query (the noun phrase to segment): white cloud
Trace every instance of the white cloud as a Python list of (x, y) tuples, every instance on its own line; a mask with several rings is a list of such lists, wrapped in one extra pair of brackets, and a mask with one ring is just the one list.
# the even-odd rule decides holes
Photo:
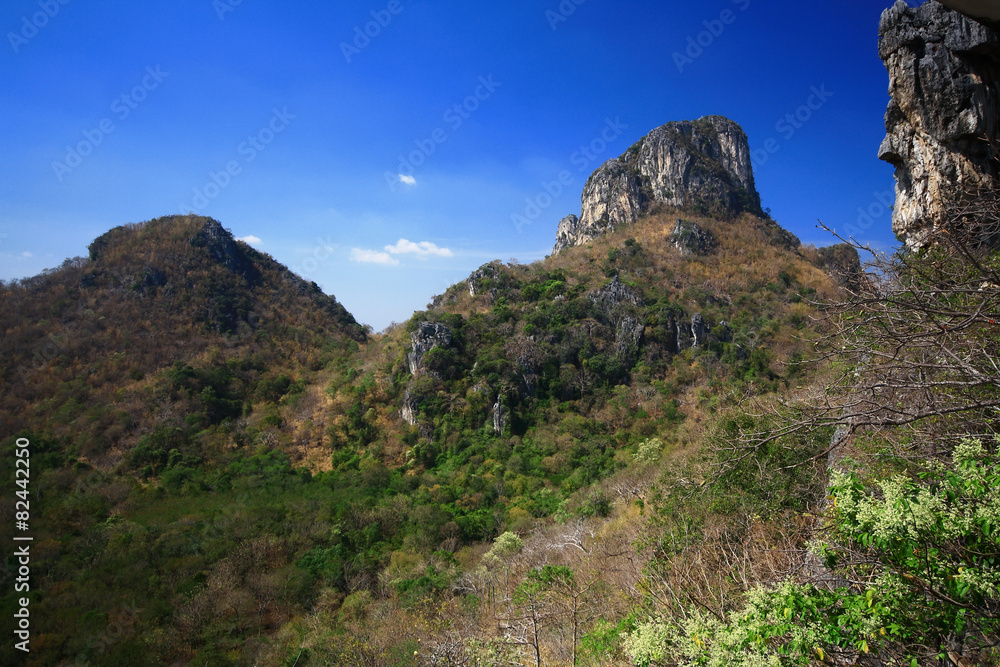
[(394, 245), (389, 245), (385, 246), (385, 250), (389, 253), (394, 254), (414, 254), (420, 257), (436, 256), (441, 257), (453, 257), (453, 252), (447, 248), (439, 248), (436, 244), (429, 242), (423, 242), (415, 243), (405, 239), (401, 239)]
[(247, 235), (249, 236), (241, 237), (237, 238), (237, 240), (242, 241), (252, 246), (254, 246), (262, 244), (262, 240), (254, 235)]
[(411, 186), (416, 185), (416, 178), (410, 175), (399, 174), (399, 178), (400, 182)]
[(390, 256), (388, 253), (356, 248), (352, 248), (350, 258), (353, 261), (363, 263), (371, 263), (391, 266), (398, 265), (399, 261)]
[(33, 257), (33, 253), (29, 251), (25, 251), (22, 253), (22, 257), (29, 258)]

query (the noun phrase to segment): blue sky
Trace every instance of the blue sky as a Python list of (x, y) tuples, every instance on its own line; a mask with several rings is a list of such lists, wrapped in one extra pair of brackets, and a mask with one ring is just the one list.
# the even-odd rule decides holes
[[(423, 308), (430, 298), (492, 258), (534, 261), (551, 251), (559, 218), (579, 211), (579, 194), (590, 172), (660, 124), (712, 114), (726, 115), (743, 126), (756, 153), (756, 187), (775, 218), (805, 241), (826, 246), (832, 239), (815, 228), (817, 219), (882, 248), (896, 244), (889, 227), (893, 168), (877, 160), (889, 81), (877, 53), (878, 19), (890, 0), (814, 3), (737, 0), (676, 1), (524, 0), (511, 4), (413, 0), (341, 0), (335, 3), (294, 0), (160, 0), (90, 3), (79, 0), (6, 0), (0, 17), (0, 279), (25, 277), (85, 252), (89, 241), (113, 226), (191, 210), (211, 217), (337, 297), (359, 320), (380, 329)], [(572, 175), (561, 191), (552, 184), (563, 170)]]

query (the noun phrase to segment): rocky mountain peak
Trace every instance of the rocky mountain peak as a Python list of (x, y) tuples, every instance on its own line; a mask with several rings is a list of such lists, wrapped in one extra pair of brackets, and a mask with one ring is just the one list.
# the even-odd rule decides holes
[[(923, 245), (928, 233), (945, 222), (949, 204), (965, 189), (996, 189), (1000, 183), (996, 148), (1000, 139), (1000, 40), (996, 32), (982, 23), (932, 0), (913, 9), (900, 0), (881, 15), (879, 52), (889, 72), (891, 99), (885, 117), (887, 134), (879, 150), (879, 157), (896, 167), (896, 203), (893, 214), (893, 230), (910, 248)], [(948, 3), (965, 6), (977, 3)]]
[(745, 211), (761, 216), (760, 198), (755, 188), (747, 137), (738, 124), (722, 116), (707, 116), (697, 120), (672, 122), (655, 129), (632, 146), (622, 155), (605, 163), (591, 175), (583, 189), (581, 216), (569, 215), (559, 223), (555, 251), (585, 243), (623, 225), (630, 224), (657, 205), (689, 209), (700, 213), (729, 217)]

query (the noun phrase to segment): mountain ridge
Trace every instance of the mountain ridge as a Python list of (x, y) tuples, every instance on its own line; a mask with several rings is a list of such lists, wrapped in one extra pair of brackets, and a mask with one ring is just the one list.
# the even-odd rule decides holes
[(747, 136), (738, 124), (722, 116), (706, 116), (693, 121), (672, 121), (651, 131), (620, 156), (604, 163), (587, 179), (581, 197), (581, 214), (568, 216), (559, 222), (554, 252), (583, 243), (620, 226), (632, 223), (659, 205), (731, 218), (744, 211), (759, 216), (764, 215), (754, 181)]

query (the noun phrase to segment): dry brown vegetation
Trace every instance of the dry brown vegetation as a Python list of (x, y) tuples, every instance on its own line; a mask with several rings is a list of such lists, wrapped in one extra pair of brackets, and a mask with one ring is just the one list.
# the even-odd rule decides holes
[[(66, 497), (65, 504), (47, 509), (51, 572), (43, 586), (74, 594), (49, 598), (52, 623), (87, 606), (104, 610), (137, 593), (150, 602), (132, 630), (99, 650), (95, 665), (155, 654), (216, 664), (491, 665), (547, 664), (622, 665), (620, 641), (640, 613), (681, 614), (692, 603), (725, 615), (751, 581), (772, 580), (791, 565), (785, 554), (803, 542), (801, 515), (817, 491), (810, 475), (782, 476), (783, 454), (720, 476), (711, 444), (731, 438), (740, 403), (748, 397), (794, 392), (821, 374), (798, 363), (820, 338), (814, 304), (839, 290), (816, 250), (791, 244), (772, 222), (747, 215), (728, 222), (663, 210), (613, 234), (532, 265), (492, 263), (474, 297), (465, 282), (449, 289), (425, 312), (368, 339), (337, 303), (247, 246), (193, 242), (205, 220), (178, 218), (114, 231), (95, 244), (95, 257), (0, 291), (0, 303), (19, 314), (7, 323), (5, 381), (20, 374), (29, 379), (0, 406), (3, 429), (29, 428), (55, 452), (41, 483), (48, 498)], [(424, 355), (425, 372), (412, 376), (406, 361), (412, 331), (424, 320), (448, 326), (454, 343)], [(678, 214), (695, 221), (720, 241), (706, 256), (684, 256), (666, 242)], [(51, 659), (87, 654), (86, 642), (49, 625)], [(708, 331), (699, 347), (677, 337), (699, 312)], [(405, 424), (400, 413), (407, 393), (417, 398), (416, 425)], [(93, 566), (85, 592), (65, 574)], [(499, 400), (506, 412), (503, 432), (493, 430), (493, 407)]]

